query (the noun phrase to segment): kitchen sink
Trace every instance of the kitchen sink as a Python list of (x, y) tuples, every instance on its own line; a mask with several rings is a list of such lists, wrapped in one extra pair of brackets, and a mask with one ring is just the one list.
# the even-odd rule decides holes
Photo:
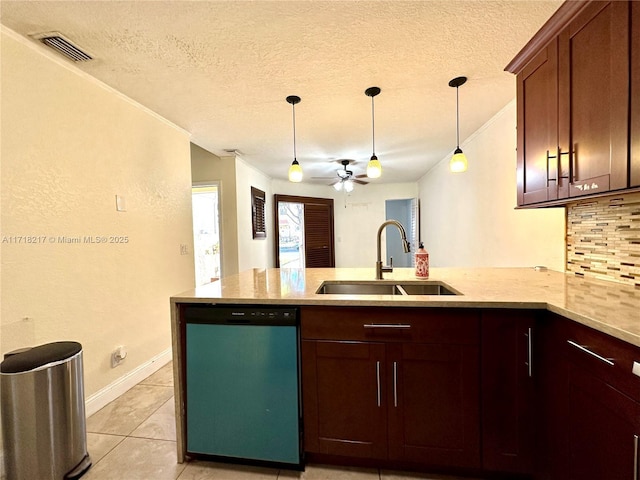
[(435, 281), (427, 281), (395, 283), (382, 283), (378, 281), (325, 281), (315, 293), (320, 294), (370, 295), (461, 295), (449, 286), (441, 282)]

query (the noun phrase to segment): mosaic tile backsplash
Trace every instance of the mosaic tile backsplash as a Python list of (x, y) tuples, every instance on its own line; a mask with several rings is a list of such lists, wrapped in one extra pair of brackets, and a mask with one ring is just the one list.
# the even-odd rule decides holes
[(640, 287), (640, 192), (575, 203), (567, 206), (567, 271), (581, 276), (612, 280)]

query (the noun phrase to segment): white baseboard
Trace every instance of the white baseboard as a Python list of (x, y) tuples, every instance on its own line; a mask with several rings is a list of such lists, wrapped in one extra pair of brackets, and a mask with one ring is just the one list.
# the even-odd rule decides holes
[(86, 399), (85, 403), (86, 417), (90, 416), (123, 394), (137, 384), (152, 374), (172, 360), (172, 349), (170, 347), (154, 357), (100, 390)]

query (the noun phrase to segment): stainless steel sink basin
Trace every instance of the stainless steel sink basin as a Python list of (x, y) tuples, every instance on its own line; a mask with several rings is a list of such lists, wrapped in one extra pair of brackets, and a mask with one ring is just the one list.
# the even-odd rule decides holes
[(320, 294), (370, 295), (461, 295), (449, 286), (441, 282), (435, 281), (427, 281), (395, 283), (382, 283), (378, 281), (325, 281), (315, 293)]

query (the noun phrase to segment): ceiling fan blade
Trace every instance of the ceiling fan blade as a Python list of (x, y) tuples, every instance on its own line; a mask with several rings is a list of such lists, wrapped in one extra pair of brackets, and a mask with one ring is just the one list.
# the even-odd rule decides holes
[(312, 178), (310, 179), (327, 180), (331, 180), (336, 178), (333, 176), (314, 176), (309, 178)]
[(355, 178), (367, 178), (369, 177), (365, 174), (358, 174), (360, 175), (356, 175)]
[(369, 183), (369, 182), (364, 181), (355, 179), (352, 179), (353, 182), (358, 184), (365, 185)]

